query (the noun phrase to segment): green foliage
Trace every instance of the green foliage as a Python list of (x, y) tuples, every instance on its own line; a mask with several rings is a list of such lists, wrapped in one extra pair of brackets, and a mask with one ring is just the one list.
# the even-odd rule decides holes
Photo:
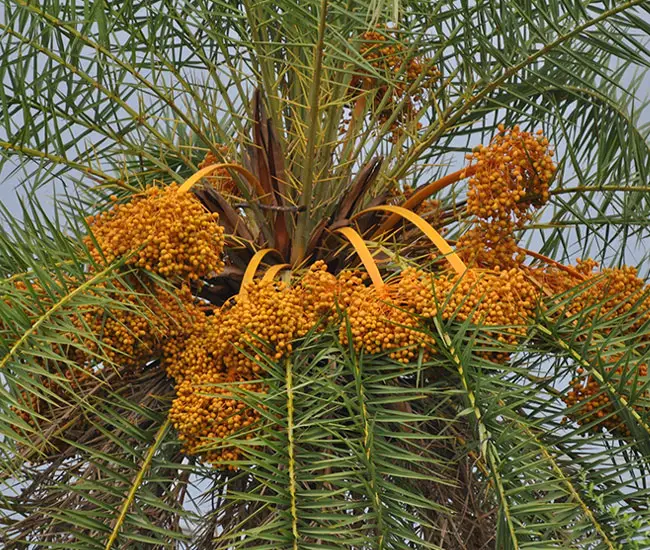
[[(136, 380), (120, 379), (118, 367), (97, 374), (82, 391), (65, 377), (64, 367), (75, 368), (70, 349), (94, 355), (97, 365), (112, 363), (79, 313), (83, 307), (96, 304), (108, 312), (125, 307), (114, 291), (138, 294), (122, 263), (96, 267), (81, 241), (87, 230), (84, 217), (110, 206), (109, 195), (127, 198), (154, 181), (183, 182), (209, 152), (248, 166), (255, 165), (255, 89), (261, 89), (264, 110), (274, 128), (283, 163), (284, 205), (299, 212), (286, 229), (297, 244), (293, 258), (298, 264), (321, 225), (333, 219), (365, 167), (381, 156), (367, 200), (380, 199), (394, 182), (418, 186), (446, 173), (461, 154), (491, 137), (499, 123), (541, 129), (557, 147), (560, 167), (549, 207), (521, 233), (543, 253), (561, 262), (590, 254), (608, 265), (620, 264), (636, 243), (648, 238), (650, 143), (641, 76), (650, 63), (648, 5), (643, 1), (586, 3), (566, 0), (484, 2), (331, 0), (96, 2), (6, 0), (0, 7), (0, 169), (20, 183), (22, 201), (14, 212), (3, 206), (0, 241), (0, 539), (4, 548), (269, 548), (443, 548), (448, 549), (647, 548), (650, 535), (650, 416), (643, 402), (650, 380), (639, 380), (632, 396), (605, 369), (610, 350), (621, 351), (620, 364), (647, 364), (648, 325), (634, 325), (638, 303), (622, 319), (585, 320), (558, 314), (571, 296), (547, 300), (546, 308), (506, 365), (487, 362), (485, 353), (504, 346), (483, 327), (438, 319), (426, 327), (441, 353), (405, 367), (383, 356), (366, 356), (342, 347), (334, 333), (308, 333), (288, 360), (259, 359), (268, 393), (240, 396), (264, 416), (250, 440), (236, 435), (229, 443), (245, 449), (236, 472), (215, 470), (183, 454), (176, 434), (164, 423), (174, 389), (155, 361)], [(390, 124), (409, 108), (403, 98), (392, 105), (392, 121), (381, 117), (402, 75), (380, 72), (359, 53), (360, 34), (387, 22), (397, 23), (398, 33), (385, 35), (441, 70), (440, 82), (394, 141)], [(599, 379), (633, 436), (624, 439), (569, 421), (561, 396), (579, 366)], [(355, 105), (349, 84), (358, 75), (377, 78), (377, 97), (363, 105), (340, 136), (339, 125)], [(439, 194), (449, 235), (454, 238), (467, 224), (457, 209), (464, 192), (457, 185)], [(246, 220), (270, 241), (275, 233), (272, 214), (244, 195)], [(31, 425), (21, 416), (36, 398), (57, 413)], [(405, 244), (384, 242), (372, 249), (396, 255), (392, 267), (406, 265)], [(128, 307), (153, 325), (152, 312), (142, 300)], [(56, 191), (53, 211), (39, 198), (50, 189)], [(634, 260), (645, 265), (648, 253), (643, 248)], [(232, 262), (244, 267), (248, 258), (235, 256)]]

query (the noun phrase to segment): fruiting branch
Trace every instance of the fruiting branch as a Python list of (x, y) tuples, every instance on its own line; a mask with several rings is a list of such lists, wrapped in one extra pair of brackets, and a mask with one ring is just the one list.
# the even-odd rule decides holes
[(349, 227), (344, 227), (334, 231), (345, 236), (355, 249), (373, 283), (377, 289), (383, 288), (384, 284), (377, 266), (367, 246), (361, 236), (353, 229)]
[(226, 169), (233, 170), (243, 175), (246, 179), (254, 188), (259, 198), (263, 199), (266, 195), (266, 194), (259, 181), (253, 174), (238, 164), (234, 163), (219, 163), (217, 164), (213, 164), (199, 170), (189, 178), (179, 187), (178, 192), (180, 193), (184, 193), (188, 191), (199, 181), (203, 178), (209, 176), (217, 170)]
[[(400, 206), (405, 209), (412, 210), (418, 207), (421, 203), (433, 194), (447, 186), (457, 182), (472, 175), (476, 169), (474, 166), (469, 166), (421, 187), (406, 201)], [(399, 220), (401, 215), (393, 214), (373, 233), (372, 238), (375, 239), (390, 230)]]
[(264, 274), (261, 281), (269, 281), (274, 279), (277, 274), (281, 271), (291, 268), (291, 264), (286, 263), (284, 264), (277, 264), (270, 267)]
[(401, 217), (411, 222), (427, 236), (449, 262), (454, 270), (460, 275), (466, 271), (467, 267), (445, 239), (427, 222), (420, 216), (414, 212), (403, 207), (384, 205), (383, 206), (371, 207), (360, 212), (355, 217), (371, 211), (385, 211), (390, 212), (395, 216)]
[(551, 265), (558, 269), (567, 273), (576, 278), (585, 281), (587, 277), (570, 266), (565, 265), (537, 252), (533, 251), (520, 247), (518, 247), (520, 251), (527, 255), (540, 260), (544, 262), (549, 265)]
[(240, 293), (245, 291), (245, 287), (253, 282), (255, 274), (264, 257), (269, 253), (274, 252), (280, 256), (280, 252), (275, 249), (271, 248), (266, 248), (256, 252), (249, 262), (243, 277)]

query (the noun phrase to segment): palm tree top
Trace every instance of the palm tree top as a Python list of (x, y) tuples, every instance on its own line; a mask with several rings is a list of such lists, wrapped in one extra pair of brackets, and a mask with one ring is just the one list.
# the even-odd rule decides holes
[(648, 8), (644, 1), (580, 3), (562, 1), (505, 2), (285, 0), (271, 2), (41, 3), (7, 0), (0, 11), (0, 165), (17, 207), (0, 206), (0, 412), (2, 478), (0, 539), (6, 548), (646, 548), (648, 536), (648, 291), (646, 280), (649, 148), (644, 72), (650, 62)]

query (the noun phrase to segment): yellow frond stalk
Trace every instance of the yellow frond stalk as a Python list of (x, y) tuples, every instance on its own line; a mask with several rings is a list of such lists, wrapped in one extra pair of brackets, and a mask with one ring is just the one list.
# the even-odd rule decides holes
[(270, 281), (274, 279), (280, 271), (292, 268), (291, 267), (291, 264), (283, 263), (285, 264), (279, 264), (271, 266), (264, 274), (262, 278), (263, 281)]
[(248, 264), (246, 269), (242, 280), (240, 294), (246, 291), (244, 290), (247, 285), (253, 282), (256, 273), (262, 261), (267, 254), (274, 252), (280, 255), (276, 249), (272, 248), (265, 248), (257, 251)]
[(466, 271), (467, 267), (445, 239), (427, 222), (420, 216), (412, 211), (400, 206), (383, 205), (383, 206), (370, 207), (358, 213), (355, 217), (359, 216), (365, 213), (375, 211), (386, 211), (391, 213), (395, 216), (404, 218), (412, 223), (428, 237), (449, 262), (454, 270), (461, 275)]
[[(475, 172), (475, 166), (469, 166), (419, 188), (409, 199), (405, 201), (401, 208), (412, 210), (418, 206), (431, 195), (447, 186), (457, 182), (464, 178), (469, 177)], [(388, 231), (399, 221), (400, 215), (395, 213), (383, 222), (381, 226), (377, 229), (373, 235), (374, 238)]]
[(355, 249), (373, 283), (377, 289), (381, 289), (384, 287), (384, 283), (382, 279), (378, 268), (367, 246), (359, 233), (350, 227), (344, 227), (335, 231), (346, 237)]
[(178, 193), (183, 193), (187, 192), (199, 181), (203, 178), (209, 176), (218, 170), (223, 169), (232, 170), (241, 174), (254, 188), (259, 198), (263, 198), (266, 194), (259, 181), (253, 174), (238, 164), (234, 163), (216, 163), (208, 166), (198, 171), (185, 181), (178, 190)]

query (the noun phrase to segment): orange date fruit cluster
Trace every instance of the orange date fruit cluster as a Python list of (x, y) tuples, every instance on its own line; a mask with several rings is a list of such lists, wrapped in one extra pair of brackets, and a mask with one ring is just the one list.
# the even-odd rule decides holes
[[(623, 438), (630, 437), (630, 431), (611, 399), (606, 385), (602, 384), (593, 375), (586, 375), (582, 366), (578, 371), (578, 375), (570, 381), (570, 388), (562, 398), (567, 407), (574, 410), (567, 411), (567, 419), (575, 421), (580, 425), (588, 425), (590, 432), (596, 433), (606, 430), (613, 434)], [(626, 399), (633, 410), (642, 415), (646, 414), (650, 397), (650, 393), (646, 389), (640, 396), (638, 391), (633, 392), (634, 388), (647, 384), (647, 364), (616, 366), (605, 368), (605, 378), (612, 389)], [(630, 404), (631, 396), (635, 392), (633, 399)]]
[(103, 263), (103, 257), (109, 263), (125, 256), (126, 263), (158, 274), (167, 278), (197, 279), (222, 270), (224, 265), (222, 258), (224, 243), (224, 229), (218, 223), (218, 215), (208, 212), (192, 193), (179, 193), (176, 183), (163, 188), (151, 186), (127, 203), (115, 205), (112, 209), (87, 219), (92, 236), (84, 240), (96, 262)]
[[(54, 423), (67, 414), (70, 403), (75, 403), (79, 396), (89, 392), (95, 385), (102, 384), (94, 376), (93, 369), (86, 367), (59, 366), (52, 376), (40, 375), (32, 375), (43, 389), (38, 392), (22, 390), (19, 397), (20, 406), (11, 406), (10, 409), (24, 422), (34, 430), (16, 425), (12, 427), (19, 436), (32, 440), (38, 449), (39, 453), (32, 453), (30, 445), (25, 445), (25, 450), (30, 456), (30, 462), (39, 463), (57, 454), (67, 447), (66, 439), (75, 438), (87, 431), (91, 427), (87, 417), (77, 411), (70, 415), (62, 430)], [(41, 434), (47, 434), (50, 429), (54, 429), (53, 434), (46, 437), (40, 437)]]
[[(499, 327), (499, 331), (488, 331), (488, 334), (505, 347), (514, 346), (521, 337), (525, 336), (539, 302), (539, 291), (525, 276), (520, 269), (512, 268), (508, 270), (493, 272), (475, 269), (468, 269), (463, 276), (453, 275), (436, 279), (434, 284), (437, 303), (441, 309), (443, 319), (455, 319), (462, 322), (469, 319), (473, 324), (489, 327)], [(491, 351), (484, 354), (487, 358), (500, 363), (507, 361), (510, 353), (499, 351)]]
[(486, 267), (500, 267), (505, 269), (522, 264), (524, 257), (518, 250), (514, 232), (530, 220), (532, 211), (541, 207), (549, 200), (549, 185), (556, 170), (548, 140), (539, 132), (535, 135), (521, 131), (517, 125), (508, 131), (500, 125), (500, 133), (496, 135), (488, 146), (478, 146), (468, 158), (473, 171), (468, 183), (467, 203), (466, 212), (473, 220), (473, 227), (458, 240), (459, 251), (470, 264)]
[(188, 332), (168, 340), (164, 345), (163, 364), (169, 376), (175, 380), (177, 394), (170, 411), (170, 418), (189, 454), (198, 454), (217, 467), (232, 468), (231, 462), (242, 456), (235, 439), (245, 430), (247, 439), (252, 436), (252, 429), (261, 416), (233, 393), (228, 392), (224, 385), (250, 392), (265, 393), (264, 385), (255, 381), (263, 375), (260, 365), (264, 357), (277, 362), (292, 353), (295, 339), (302, 337), (310, 330), (337, 317), (335, 302), (340, 288), (347, 289), (350, 285), (349, 281), (363, 280), (352, 276), (344, 277), (345, 283), (341, 286), (335, 277), (328, 273), (324, 262), (316, 262), (296, 285), (292, 286), (279, 282), (261, 280), (245, 285), (238, 296), (211, 315), (198, 320)]
[[(176, 395), (169, 412), (170, 421), (177, 431), (187, 454), (199, 454), (207, 462), (219, 467), (232, 470), (237, 468), (232, 462), (241, 457), (241, 447), (236, 442), (242, 438), (249, 439), (253, 437), (252, 427), (260, 420), (260, 413), (245, 402), (241, 396), (241, 392), (250, 392), (265, 393), (259, 384), (254, 384), (228, 378), (225, 374), (212, 372), (196, 376), (194, 380), (184, 379), (176, 388)], [(236, 435), (231, 443), (227, 440)]]
[[(407, 41), (398, 35), (398, 30), (386, 28), (367, 31), (361, 35), (359, 51), (361, 55), (382, 77), (378, 78), (368, 71), (354, 76), (350, 85), (354, 98), (364, 91), (373, 91), (373, 103), (377, 113), (378, 123), (383, 124), (390, 121), (391, 141), (396, 142), (416, 116), (434, 85), (440, 78), (440, 71), (421, 55), (411, 52)], [(421, 124), (417, 124), (417, 129), (421, 128)]]
[(81, 307), (77, 315), (72, 318), (72, 323), (80, 329), (70, 337), (77, 347), (73, 352), (73, 359), (79, 364), (92, 366), (96, 361), (96, 356), (103, 357), (104, 367), (110, 366), (119, 370), (121, 376), (133, 377), (138, 375), (147, 362), (161, 355), (163, 342), (184, 332), (184, 327), (193, 324), (202, 314), (195, 303), (192, 294), (187, 286), (176, 289), (173, 294), (168, 290), (158, 287), (151, 289), (143, 288), (127, 288), (117, 284), (106, 292), (113, 302), (110, 307), (90, 305)]
[(372, 354), (387, 352), (391, 359), (405, 364), (414, 360), (422, 352), (425, 360), (429, 357), (434, 347), (433, 340), (421, 331), (418, 317), (412, 312), (408, 310), (409, 304), (403, 302), (397, 297), (391, 296), (391, 288), (378, 289), (373, 286), (360, 288), (353, 296), (346, 312), (349, 325), (343, 322), (339, 329), (340, 340), (345, 345), (349, 344), (348, 329), (354, 348)]

